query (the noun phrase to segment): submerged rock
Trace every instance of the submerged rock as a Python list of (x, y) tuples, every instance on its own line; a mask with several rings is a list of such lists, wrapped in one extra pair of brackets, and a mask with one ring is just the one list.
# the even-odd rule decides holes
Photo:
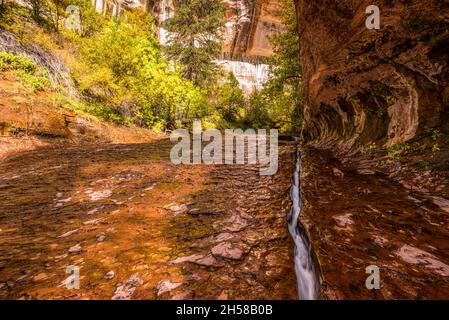
[(422, 250), (408, 245), (403, 245), (396, 253), (400, 258), (408, 263), (412, 264), (421, 265), (428, 269), (441, 275), (449, 278), (449, 265), (446, 264), (437, 259), (434, 255)]
[(111, 270), (112, 271), (110, 271), (107, 273), (106, 274), (104, 277), (105, 280), (110, 280), (114, 278), (115, 274), (115, 272)]
[(156, 287), (158, 291), (156, 296), (160, 296), (164, 294), (173, 290), (182, 285), (182, 283), (173, 283), (169, 280), (164, 280), (166, 281), (160, 281)]
[(137, 287), (143, 284), (143, 283), (142, 279), (140, 279), (137, 273), (133, 275), (127, 280), (126, 280), (125, 284), (119, 284), (114, 294), (111, 298), (111, 300), (130, 300), (133, 294)]
[(74, 229), (76, 230), (72, 230), (65, 233), (59, 236), (59, 238), (64, 238), (76, 233), (77, 231), (78, 233), (79, 229)]
[(439, 207), (440, 207), (440, 209), (448, 213), (449, 213), (449, 200), (446, 199), (441, 197), (433, 196), (432, 198), (432, 202)]
[(339, 226), (344, 228), (354, 224), (354, 222), (352, 218), (353, 215), (349, 213), (348, 214), (337, 216), (335, 216), (333, 217)]
[(214, 256), (219, 257), (235, 260), (238, 260), (242, 258), (243, 252), (240, 248), (236, 247), (234, 247), (232, 243), (228, 242), (223, 242), (213, 247), (211, 251)]
[(204, 266), (213, 266), (217, 264), (217, 261), (213, 256), (209, 255), (205, 256), (201, 254), (195, 254), (188, 256), (175, 259), (175, 260), (171, 261), (171, 264), (178, 264), (188, 262)]
[(225, 221), (225, 230), (233, 232), (238, 232), (244, 230), (249, 224), (247, 220), (242, 218), (240, 215), (235, 215), (230, 218), (226, 220)]

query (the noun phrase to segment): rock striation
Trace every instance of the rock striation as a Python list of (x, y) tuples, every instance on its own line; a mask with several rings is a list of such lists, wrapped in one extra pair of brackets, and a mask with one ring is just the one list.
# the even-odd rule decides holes
[[(233, 73), (239, 82), (242, 89), (246, 92), (251, 92), (255, 87), (259, 88), (269, 79), (269, 67), (265, 62), (266, 58), (272, 54), (273, 49), (269, 41), (269, 37), (282, 29), (282, 25), (280, 21), (280, 12), (281, 8), (277, 0), (223, 0), (228, 8), (224, 33), (224, 42), (222, 50), (222, 57), (218, 62), (227, 70)], [(173, 15), (176, 9), (176, 1), (172, 0), (160, 0), (145, 5), (152, 13), (159, 25)], [(167, 33), (165, 29), (161, 27), (159, 29), (159, 39), (162, 44), (166, 43), (167, 39)]]
[[(303, 139), (321, 146), (331, 146), (335, 149), (350, 149), (373, 143), (386, 147), (419, 137), (427, 128), (434, 128), (443, 133), (448, 132), (449, 104), (449, 2), (437, 0), (421, 1), (415, 0), (401, 1), (339, 0), (295, 0), (301, 38), (301, 57), (303, 68), (304, 94), (304, 120)], [(367, 17), (366, 8), (375, 3), (380, 9), (381, 28), (369, 30), (365, 24)]]

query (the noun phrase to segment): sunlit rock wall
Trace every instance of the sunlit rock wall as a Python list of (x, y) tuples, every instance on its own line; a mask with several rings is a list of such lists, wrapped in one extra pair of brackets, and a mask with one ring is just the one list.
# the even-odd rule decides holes
[(91, 0), (94, 7), (97, 12), (106, 15), (119, 16), (123, 9), (130, 9), (143, 8), (145, 11), (150, 12), (154, 5), (154, 0)]
[[(272, 54), (272, 47), (269, 41), (269, 37), (283, 28), (280, 19), (280, 6), (277, 0), (222, 0), (228, 7), (224, 32), (224, 42), (222, 52), (222, 56), (218, 62), (226, 69), (234, 73), (241, 87), (247, 94), (256, 88), (260, 89), (269, 78), (269, 67), (265, 62), (266, 58)], [(104, 14), (119, 15), (123, 9), (142, 8), (151, 13), (159, 26), (158, 31), (159, 42), (163, 45), (167, 43), (168, 33), (163, 27), (163, 22), (173, 16), (176, 9), (176, 0), (91, 0), (97, 12)]]
[(224, 0), (229, 9), (227, 15), (225, 43), (223, 51), (238, 59), (242, 56), (257, 57), (266, 57), (272, 54), (272, 48), (268, 38), (273, 34), (281, 30), (282, 26), (279, 19), (280, 13), (280, 4), (275, 0)]
[(224, 0), (229, 9), (227, 13), (225, 37), (222, 59), (220, 63), (228, 70), (233, 72), (240, 84), (240, 86), (245, 92), (249, 93), (255, 88), (260, 89), (269, 78), (269, 66), (264, 62), (266, 57), (272, 55), (272, 47), (269, 41), (269, 37), (275, 33), (280, 31), (282, 27), (280, 20), (280, 4), (275, 0)]
[[(276, 0), (222, 0), (228, 7), (225, 30), (223, 30), (225, 38), (221, 58), (218, 62), (223, 65), (225, 69), (233, 72), (239, 82), (241, 87), (246, 92), (250, 92), (255, 88), (259, 88), (266, 82), (269, 77), (268, 66), (265, 62), (265, 58), (272, 54), (272, 48), (268, 37), (282, 29), (282, 26), (279, 19), (280, 13), (280, 6)], [(151, 6), (151, 10), (159, 25), (174, 14), (176, 4), (174, 0), (159, 0), (153, 2)], [(159, 29), (159, 39), (162, 44), (166, 43), (167, 39), (167, 33), (165, 29), (161, 27)]]

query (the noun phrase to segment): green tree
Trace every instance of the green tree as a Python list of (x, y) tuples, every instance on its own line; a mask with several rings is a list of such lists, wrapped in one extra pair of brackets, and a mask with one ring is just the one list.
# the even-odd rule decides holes
[(176, 3), (176, 8), (174, 16), (165, 22), (164, 27), (170, 32), (166, 49), (166, 53), (169, 59), (179, 63), (182, 68), (182, 73), (184, 77), (192, 81), (196, 85), (205, 88), (209, 82), (213, 80), (218, 67), (213, 61), (220, 56), (221, 48), (221, 33), (224, 27), (224, 15), (226, 11), (225, 5), (219, 0), (178, 0)]
[(301, 123), (302, 113), (302, 89), (301, 76), (302, 70), (300, 62), (300, 52), (298, 28), (293, 0), (279, 0), (282, 8), (281, 15), (281, 19), (284, 26), (284, 30), (274, 35), (270, 39), (274, 49), (273, 54), (269, 59), (271, 73), (271, 77), (265, 87), (264, 91), (271, 103), (271, 108), (272, 118), (281, 124), (288, 123), (289, 130), (298, 131)]
[(246, 101), (243, 90), (239, 86), (238, 81), (232, 72), (229, 72), (226, 81), (221, 81), (217, 84), (215, 91), (216, 100), (213, 105), (214, 105), (215, 110), (220, 116), (223, 123), (221, 125), (224, 127), (234, 126), (238, 126), (241, 119)]
[(249, 97), (247, 103), (246, 110), (246, 114), (243, 121), (243, 127), (250, 127), (258, 129), (263, 128), (269, 129), (273, 127), (273, 120), (269, 113), (270, 107), (269, 105), (271, 102), (264, 93), (256, 89)]

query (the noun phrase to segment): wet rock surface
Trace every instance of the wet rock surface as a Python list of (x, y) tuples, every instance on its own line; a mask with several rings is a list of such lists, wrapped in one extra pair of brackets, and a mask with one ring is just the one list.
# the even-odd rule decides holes
[[(333, 299), (449, 299), (449, 214), (446, 210), (448, 186), (441, 178), (433, 178), (431, 174), (421, 177), (404, 166), (400, 167), (396, 164), (383, 165), (378, 162), (354, 157), (338, 160), (329, 153), (311, 148), (304, 148), (302, 152), (302, 182), (303, 205), (301, 219), (309, 232), (312, 243), (319, 260), (324, 280), (323, 287), (323, 297)], [(371, 265), (378, 266), (380, 271), (380, 290), (367, 290), (365, 283), (367, 277), (366, 268)], [(335, 176), (335, 168), (344, 174)], [(371, 171), (366, 174), (367, 167)]]
[[(41, 148), (0, 161), (0, 298), (23, 299), (269, 299), (296, 299), (296, 292), (291, 240), (288, 235), (286, 217), (290, 205), (288, 192), (294, 160), (292, 147), (281, 146), (279, 173), (271, 177), (261, 177), (256, 166), (174, 166), (168, 159), (171, 143), (165, 139), (146, 144), (68, 146), (64, 148)], [(66, 272), (68, 266), (79, 266), (80, 290), (68, 289), (62, 284), (71, 274)]]

